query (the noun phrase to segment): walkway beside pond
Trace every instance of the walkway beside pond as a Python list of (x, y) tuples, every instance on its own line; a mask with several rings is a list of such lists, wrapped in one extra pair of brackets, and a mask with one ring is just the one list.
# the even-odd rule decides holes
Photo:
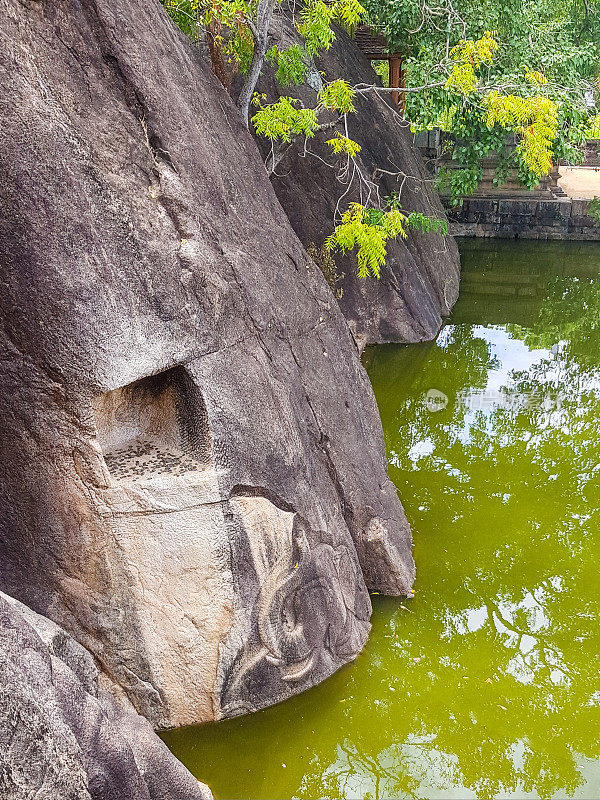
[(576, 199), (584, 199), (591, 200), (596, 196), (600, 196), (600, 167), (576, 167), (560, 166), (560, 177), (558, 182), (569, 198)]

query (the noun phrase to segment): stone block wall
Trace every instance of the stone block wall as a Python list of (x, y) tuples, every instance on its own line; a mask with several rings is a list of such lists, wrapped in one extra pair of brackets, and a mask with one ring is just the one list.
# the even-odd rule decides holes
[(465, 199), (461, 208), (448, 210), (451, 235), (458, 236), (493, 238), (518, 238), (552, 240), (585, 240), (600, 241), (600, 223), (587, 213), (592, 201), (566, 198), (547, 199), (497, 198), (472, 197)]
[(586, 145), (584, 165), (593, 167), (600, 166), (600, 139), (594, 139), (588, 141)]

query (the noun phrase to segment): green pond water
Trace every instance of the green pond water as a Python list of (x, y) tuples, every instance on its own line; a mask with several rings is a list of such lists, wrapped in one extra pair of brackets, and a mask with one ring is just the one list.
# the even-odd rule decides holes
[(356, 661), (313, 690), (263, 712), (218, 724), (170, 732), (164, 737), (172, 751), (221, 798), (600, 798), (600, 245), (478, 241), (462, 244), (463, 277), (460, 301), (435, 343), (372, 348), (364, 355), (383, 419), (391, 477), (397, 486), (414, 533), (417, 574), (414, 600), (373, 598), (373, 629), (367, 647)]

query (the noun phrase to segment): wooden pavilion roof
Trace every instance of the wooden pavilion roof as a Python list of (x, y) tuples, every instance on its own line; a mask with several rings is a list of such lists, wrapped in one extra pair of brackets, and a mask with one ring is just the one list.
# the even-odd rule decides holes
[(386, 60), (391, 57), (398, 57), (401, 55), (392, 51), (385, 36), (366, 25), (358, 25), (355, 34), (355, 40), (359, 48), (368, 59), (375, 60)]

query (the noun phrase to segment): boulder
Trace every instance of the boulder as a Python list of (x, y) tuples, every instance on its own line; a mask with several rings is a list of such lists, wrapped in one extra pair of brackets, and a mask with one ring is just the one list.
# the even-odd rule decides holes
[[(400, 115), (388, 95), (370, 93), (355, 97), (357, 113), (347, 114), (348, 136), (360, 144), (361, 150), (356, 160), (357, 167), (373, 185), (371, 189), (356, 176), (349, 187), (345, 156), (334, 156), (325, 141), (332, 138), (332, 129), (327, 129), (306, 142), (302, 140), (287, 148), (272, 175), (274, 189), (296, 233), (305, 246), (319, 251), (350, 202), (365, 202), (370, 191), (378, 191), (381, 199), (397, 193), (404, 212), (416, 211), (434, 218), (445, 219), (445, 214), (431, 175), (425, 169), (408, 124)], [(333, 256), (340, 279), (337, 285), (340, 306), (361, 349), (367, 344), (393, 342), (417, 342), (435, 338), (458, 296), (460, 262), (456, 243), (452, 237), (409, 230), (407, 238), (388, 242), (388, 258), (379, 278), (358, 279), (355, 254)], [(352, 85), (381, 85), (381, 81), (354, 41), (344, 30), (337, 28), (335, 40), (329, 51), (323, 51), (309, 67), (308, 82), (300, 86), (282, 86), (275, 80), (273, 68), (265, 70), (258, 89), (272, 102), (283, 95), (299, 98), (307, 108), (317, 106), (317, 93), (324, 82), (342, 78)], [(300, 38), (284, 15), (275, 16), (271, 32), (272, 42), (283, 48), (299, 42)], [(258, 140), (264, 158), (270, 167), (268, 142)]]
[(55, 800), (212, 800), (210, 789), (195, 779), (171, 753), (154, 732), (149, 722), (131, 709), (127, 709), (102, 687), (98, 671), (90, 654), (55, 624), (0, 592), (0, 796), (5, 800), (43, 797)]
[(314, 685), (359, 653), (369, 633), (370, 590), (406, 595), (413, 579), (410, 530), (387, 471), (381, 425), (372, 391), (350, 331), (329, 288), (294, 233), (272, 189), (254, 143), (212, 71), (208, 57), (176, 30), (157, 0), (0, 0), (0, 100), (4, 121), (0, 131), (0, 248), (2, 269), (0, 367), (0, 587), (60, 626), (91, 653), (105, 675), (156, 729), (202, 722), (258, 709)]

